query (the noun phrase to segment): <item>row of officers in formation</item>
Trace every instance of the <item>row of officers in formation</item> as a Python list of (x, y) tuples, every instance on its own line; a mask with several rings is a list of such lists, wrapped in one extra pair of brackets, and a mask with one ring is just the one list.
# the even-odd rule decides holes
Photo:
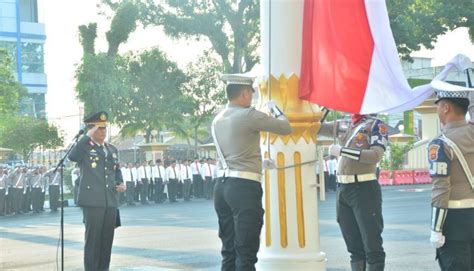
[[(189, 201), (194, 198), (212, 199), (212, 192), (214, 188), (217, 171), (215, 160), (208, 158), (204, 160), (200, 159), (179, 161), (169, 160), (164, 163), (161, 159), (139, 163), (122, 163), (120, 169), (124, 183), (127, 189), (125, 193), (120, 194), (120, 202), (129, 205), (135, 205), (136, 201), (144, 205), (150, 202), (161, 203), (166, 201), (175, 202), (180, 198)], [(49, 207), (53, 213), (60, 209), (60, 185), (61, 179), (59, 171), (54, 172), (54, 168), (48, 169), (43, 166), (28, 167), (24, 166), (18, 166), (14, 168), (0, 167), (0, 216), (22, 214), (30, 212), (39, 213), (44, 211), (45, 201), (49, 197)], [(75, 184), (73, 192), (75, 205), (77, 202), (77, 193), (79, 184), (80, 170), (76, 167), (71, 172), (71, 177)]]
[(57, 211), (60, 206), (59, 198), (60, 192), (60, 171), (54, 172), (54, 168), (48, 169), (43, 166), (30, 167), (22, 166), (17, 166), (11, 169), (4, 167), (0, 167), (0, 216), (11, 214), (21, 214), (33, 211), (34, 213), (38, 213), (44, 211), (44, 205), (47, 193), (49, 196), (49, 206), (53, 212)]
[(177, 161), (173, 159), (164, 162), (160, 159), (147, 161), (142, 163), (135, 163), (121, 164), (120, 169), (123, 181), (126, 186), (125, 199), (127, 205), (134, 205), (136, 201), (146, 204), (149, 202), (162, 203), (168, 198), (170, 202), (176, 202), (178, 198), (184, 198), (185, 201), (189, 201), (191, 197), (198, 198), (212, 199), (212, 195), (217, 175), (217, 170), (214, 159), (208, 158), (205, 160), (198, 160), (200, 159)]

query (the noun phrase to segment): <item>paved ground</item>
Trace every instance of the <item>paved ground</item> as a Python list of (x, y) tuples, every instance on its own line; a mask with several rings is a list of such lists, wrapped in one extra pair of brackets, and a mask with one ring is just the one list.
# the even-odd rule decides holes
[[(112, 271), (166, 270), (219, 270), (219, 254), (220, 242), (217, 236), (217, 223), (211, 201), (198, 200), (193, 202), (129, 207), (121, 208), (123, 226), (116, 231), (112, 260)], [(399, 271), (404, 270), (439, 270), (434, 259), (434, 251), (429, 244), (430, 200), (430, 185), (416, 186), (383, 187), (385, 228), (383, 236), (387, 257), (387, 270)], [(38, 215), (31, 215), (0, 217), (0, 270), (55, 270), (60, 254), (58, 250), (59, 222), (59, 213), (46, 212)], [(321, 247), (328, 257), (327, 270), (334, 271), (349, 270), (348, 263), (349, 257), (335, 220), (335, 192), (329, 192), (326, 201), (320, 204)], [(83, 228), (80, 208), (65, 208), (65, 270), (82, 270)]]

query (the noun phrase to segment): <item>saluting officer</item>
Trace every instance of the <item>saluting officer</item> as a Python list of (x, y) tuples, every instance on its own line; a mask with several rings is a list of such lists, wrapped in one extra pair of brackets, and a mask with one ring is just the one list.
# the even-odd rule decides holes
[(442, 270), (470, 271), (474, 269), (474, 179), (473, 175), (474, 169), (474, 124), (466, 122), (466, 115), (469, 104), (469, 91), (451, 91), (437, 90), (437, 96), (437, 111), (442, 127), (442, 133), (431, 141), (428, 147), (429, 170), (433, 181), (432, 198), (432, 208), (431, 243), (437, 249), (436, 256)]
[(118, 201), (118, 192), (125, 192), (125, 186), (121, 183), (116, 185), (118, 168), (118, 157), (116, 147), (108, 143), (104, 142), (106, 136), (107, 112), (99, 112), (92, 115), (84, 120), (89, 129), (86, 135), (81, 138), (71, 151), (69, 158), (70, 160), (78, 163), (80, 170), (80, 180), (78, 198), (78, 205), (83, 208), (85, 227), (84, 265), (85, 271), (109, 270), (111, 251), (114, 235), (114, 230), (116, 225)]
[(348, 251), (351, 255), (351, 267), (353, 271), (363, 271), (367, 270), (374, 271), (384, 270), (385, 254), (382, 244), (383, 219), (382, 214), (382, 199), (381, 190), (376, 175), (376, 165), (383, 157), (388, 141), (387, 127), (380, 119), (366, 115), (352, 114), (351, 125), (343, 127), (341, 122), (324, 123), (321, 128), (319, 134), (339, 137), (341, 145), (331, 145), (328, 152), (335, 157), (340, 157), (337, 173), (338, 184), (337, 193), (337, 219)]
[(256, 110), (251, 104), (254, 93), (253, 84), (254, 78), (242, 75), (223, 75), (222, 80), (227, 84), (226, 89), (228, 104), (214, 119), (212, 127), (213, 138), (219, 155), (219, 170), (217, 182), (214, 192), (214, 204), (219, 223), (219, 236), (222, 242), (222, 270), (235, 270), (244, 271), (255, 270), (260, 234), (263, 223), (263, 216), (262, 199), (263, 191), (261, 186), (262, 160), (260, 146), (260, 132), (270, 132), (285, 135), (292, 133), (289, 122), (280, 110), (272, 103), (267, 104), (274, 117), (271, 117), (264, 113)]

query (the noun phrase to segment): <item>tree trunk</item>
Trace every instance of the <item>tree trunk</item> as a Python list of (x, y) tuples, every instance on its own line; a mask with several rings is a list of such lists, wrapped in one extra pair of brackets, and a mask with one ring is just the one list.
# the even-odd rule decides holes
[(147, 128), (145, 132), (145, 142), (147, 143), (151, 143), (151, 129), (149, 128)]

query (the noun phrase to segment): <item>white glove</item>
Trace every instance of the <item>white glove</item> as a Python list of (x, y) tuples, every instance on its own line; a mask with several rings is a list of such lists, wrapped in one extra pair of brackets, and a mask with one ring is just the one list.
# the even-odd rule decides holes
[(271, 112), (274, 107), (276, 107), (276, 105), (274, 101), (273, 100), (269, 100), (271, 101), (268, 101), (265, 105), (270, 112)]
[(87, 136), (92, 137), (93, 134), (97, 131), (99, 127), (97, 126), (95, 126), (93, 127), (87, 131)]
[(332, 144), (331, 146), (330, 144), (329, 150), (329, 154), (337, 158), (340, 156), (341, 151), (342, 147), (341, 146), (336, 144)]
[(270, 100), (265, 104), (270, 113), (273, 117), (277, 118), (282, 115), (284, 115), (283, 113), (278, 107), (275, 103), (274, 101)]
[(445, 237), (442, 233), (442, 232), (431, 231), (431, 235), (430, 240), (432, 246), (437, 249), (443, 246), (445, 242)]

